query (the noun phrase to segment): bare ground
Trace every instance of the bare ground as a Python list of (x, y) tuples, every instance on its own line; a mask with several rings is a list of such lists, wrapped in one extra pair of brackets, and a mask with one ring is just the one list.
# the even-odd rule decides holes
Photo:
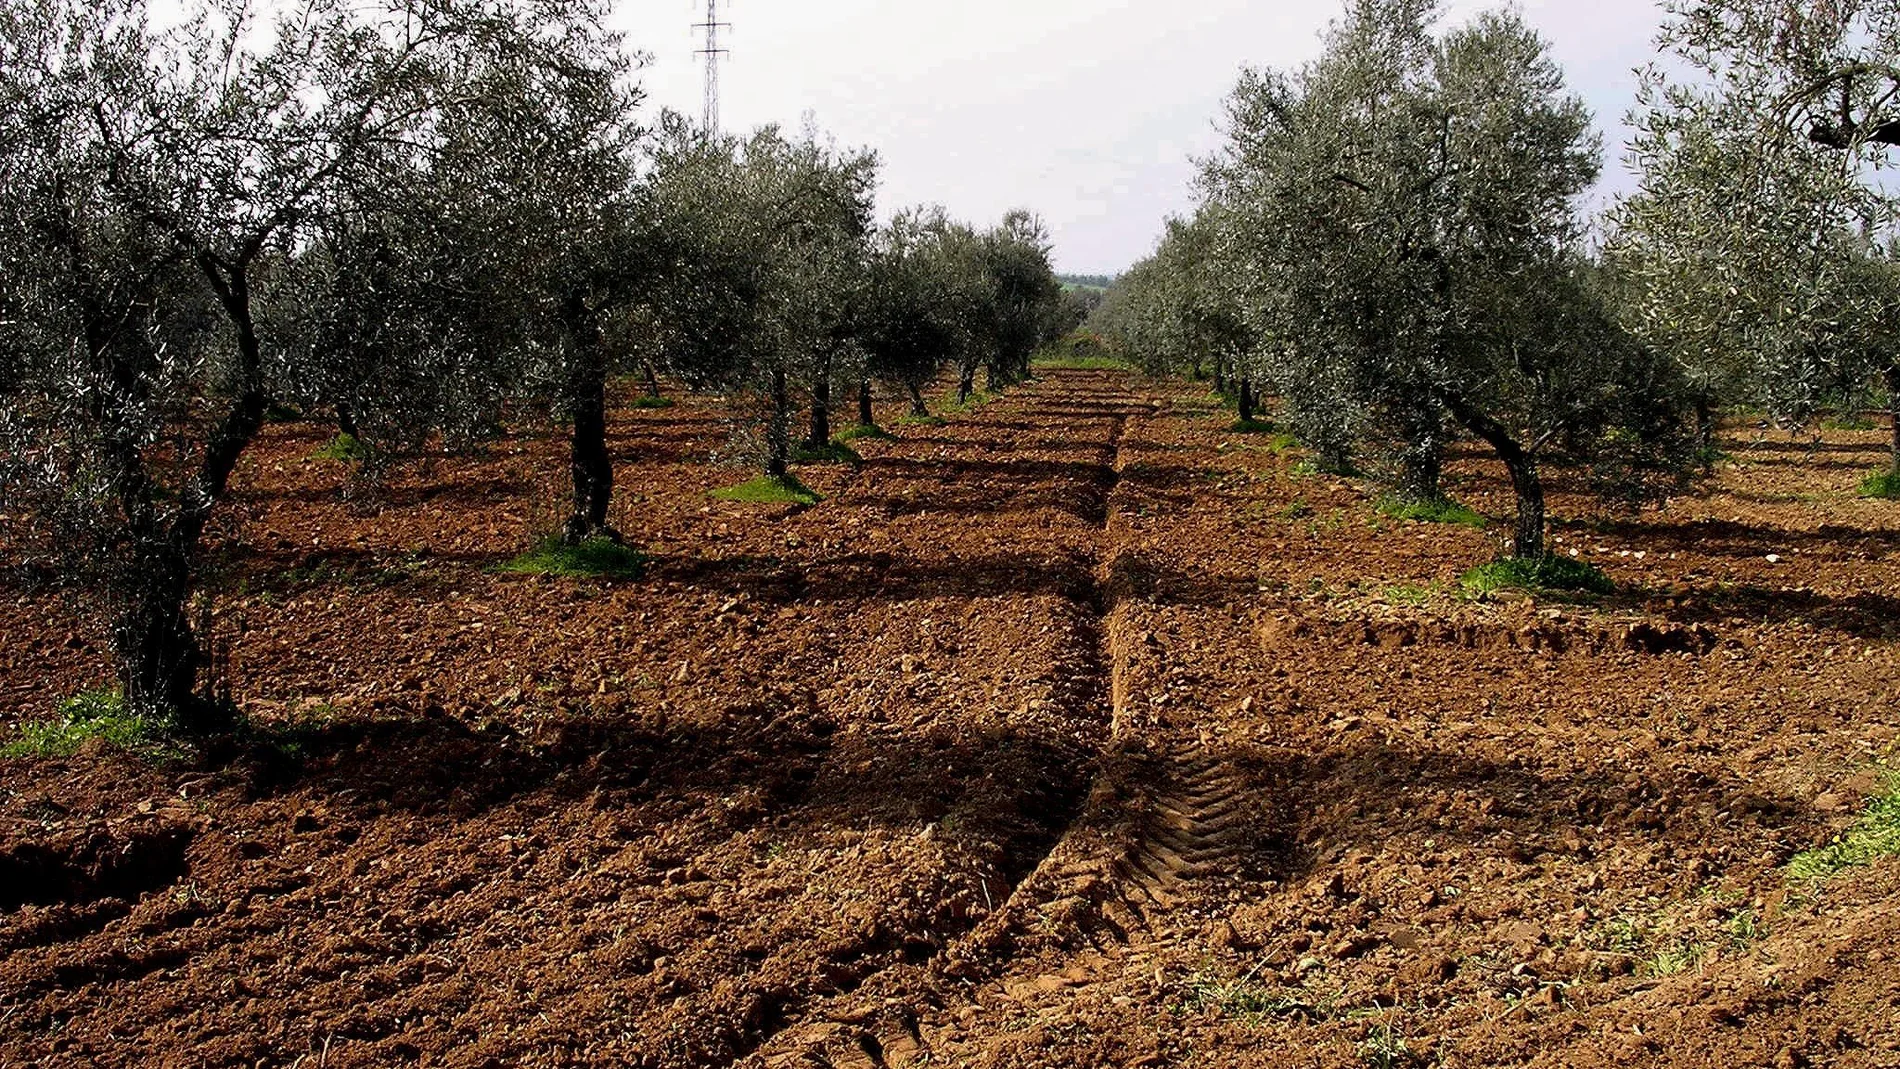
[[(1633, 518), (1558, 493), (1556, 537), (1623, 584), (1609, 599), (1468, 601), (1455, 577), (1497, 551), (1496, 533), (1386, 520), (1360, 484), (1301, 475), (1266, 436), (1237, 435), (1197, 391), (1101, 372), (1057, 372), (974, 413), (864, 446), (865, 464), (806, 473), (829, 498), (812, 510), (713, 503), (703, 492), (743, 476), (707, 460), (727, 436), (714, 400), (619, 419), (621, 529), (656, 555), (640, 581), (549, 580), (491, 572), (548, 522), (560, 443), (530, 436), (395, 478), (374, 502), (344, 500), (340, 467), (311, 459), (321, 428), (278, 427), (244, 470), (214, 571), (216, 626), (236, 696), (260, 722), (303, 728), (303, 752), (190, 769), (105, 752), (0, 762), (0, 1066), (1121, 1066), (1900, 1066), (1900, 863), (1886, 861), (1818, 886), (1789, 882), (1781, 866), (1850, 823), (1900, 735), (1893, 648), (1900, 631), (1900, 510), (1852, 497), (1882, 435), (1831, 433), (1809, 442), (1737, 427), (1716, 485)], [(98, 645), (58, 597), (14, 584), (0, 601), (0, 707), (33, 718), (104, 673)], [(1495, 517), (1509, 507), (1500, 475), (1475, 452), (1452, 465), (1453, 493)]]

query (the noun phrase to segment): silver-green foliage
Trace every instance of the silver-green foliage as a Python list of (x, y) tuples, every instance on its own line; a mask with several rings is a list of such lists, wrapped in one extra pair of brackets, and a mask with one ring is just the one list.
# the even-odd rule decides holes
[(1851, 0), (1823, 5), (1766, 5), (1743, 0), (1677, 0), (1658, 43), (1668, 62), (1645, 70), (1632, 120), (1637, 132), (1628, 152), (1640, 186), (1613, 211), (1610, 255), (1631, 286), (1631, 329), (1679, 364), (1707, 410), (1724, 403), (1763, 404), (1781, 419), (1805, 420), (1830, 396), (1850, 394), (1872, 373), (1900, 380), (1890, 324), (1900, 289), (1885, 240), (1895, 221), (1896, 202), (1883, 175), (1900, 123), (1900, 9), (1890, 3)]
[[(1668, 439), (1668, 381), (1606, 316), (1603, 291), (1584, 255), (1578, 201), (1598, 175), (1599, 145), (1587, 110), (1566, 85), (1546, 45), (1514, 12), (1483, 13), (1467, 25), (1439, 32), (1432, 0), (1355, 0), (1329, 33), (1322, 57), (1293, 74), (1250, 72), (1229, 99), (1229, 144), (1206, 167), (1209, 190), (1232, 211), (1243, 308), (1287, 401), (1295, 431), (1397, 440), (1430, 489), (1447, 414), (1499, 453), (1518, 491), (1517, 553), (1541, 556), (1544, 526), (1539, 461), (1560, 448), (1573, 459), (1588, 459), (1591, 443), (1615, 426), (1645, 444)], [(1670, 468), (1668, 449), (1628, 450), (1628, 460)]]

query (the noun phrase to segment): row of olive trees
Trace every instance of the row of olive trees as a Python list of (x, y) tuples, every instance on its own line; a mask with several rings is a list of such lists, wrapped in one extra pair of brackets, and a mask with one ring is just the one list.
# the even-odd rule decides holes
[[(1607, 252), (1593, 250), (1579, 201), (1598, 175), (1600, 148), (1582, 101), (1567, 91), (1545, 43), (1509, 11), (1441, 31), (1435, 0), (1353, 0), (1317, 60), (1294, 72), (1247, 71), (1228, 102), (1228, 143), (1204, 166), (1203, 203), (1191, 219), (1171, 221), (1157, 253), (1123, 278), (1096, 321), (1153, 369), (1197, 372), (1211, 360), (1218, 384), (1233, 387), (1247, 416), (1255, 386), (1280, 396), (1287, 421), (1325, 467), (1341, 471), (1368, 453), (1389, 461), (1398, 497), (1413, 504), (1438, 502), (1444, 447), (1460, 431), (1491, 447), (1508, 472), (1518, 500), (1513, 553), (1534, 560), (1546, 555), (1542, 467), (1554, 461), (1586, 467), (1601, 490), (1642, 497), (1676, 484), (1707, 444), (1715, 408), (1756, 401), (1796, 420), (1880, 370), (1891, 378), (1892, 264), (1874, 240), (1887, 214), (1867, 175), (1894, 86), (1890, 26), (1843, 26), (1795, 20), (1815, 40), (1792, 45), (1778, 18), (1745, 4), (1684, 4), (1663, 42), (1702, 63), (1716, 85), (1695, 91), (1652, 79), (1635, 154), (1645, 186), (1614, 213)], [(1804, 74), (1770, 79), (1758, 57), (1779, 50), (1811, 60)], [(1842, 117), (1826, 125), (1814, 101), (1842, 104)]]
[(982, 234), (927, 211), (874, 225), (875, 157), (767, 129), (745, 139), (711, 136), (672, 116), (642, 123), (635, 62), (605, 26), (602, 0), (308, 1), (266, 26), (239, 0), (216, 0), (167, 26), (154, 25), (145, 0), (0, 0), (0, 449), (0, 508), (31, 521), (16, 531), (103, 602), (129, 710), (189, 731), (216, 730), (222, 711), (196, 697), (201, 655), (187, 612), (201, 543), (234, 470), (277, 404), (332, 415), (340, 429), (384, 451), (493, 435), (506, 415), (537, 411), (571, 425), (572, 505), (562, 533), (571, 542), (607, 537), (614, 473), (606, 435), (608, 382), (632, 371), (767, 399), (765, 468), (785, 472), (796, 403), (809, 401), (812, 440), (826, 439), (834, 384), (856, 384), (865, 419), (873, 379), (909, 390), (913, 398), (946, 366), (1011, 382), (1052, 325), (1059, 296), (1040, 226), (1021, 214)]

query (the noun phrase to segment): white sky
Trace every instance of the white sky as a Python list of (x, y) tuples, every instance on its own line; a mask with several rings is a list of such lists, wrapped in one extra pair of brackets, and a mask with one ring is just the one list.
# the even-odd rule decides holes
[[(1012, 207), (1028, 207), (1043, 216), (1054, 236), (1059, 271), (1116, 274), (1150, 251), (1165, 215), (1192, 208), (1192, 158), (1216, 147), (1219, 104), (1243, 64), (1289, 68), (1316, 55), (1321, 30), (1341, 9), (1337, 0), (963, 0), (947, 4), (874, 0), (721, 0), (731, 54), (722, 65), (722, 126), (736, 133), (773, 121), (795, 131), (807, 112), (842, 145), (875, 148), (882, 159), (882, 208), (941, 202), (955, 215), (982, 226)], [(1649, 60), (1661, 17), (1660, 0), (1525, 0), (1518, 6), (1552, 44), (1573, 88), (1587, 98), (1607, 136), (1603, 195), (1629, 185), (1621, 164), (1622, 118), (1633, 98), (1633, 68)], [(652, 105), (699, 114), (702, 84), (692, 23), (704, 21), (705, 0), (617, 0), (616, 24), (652, 61), (643, 78)], [(1449, 0), (1449, 22), (1496, 5), (1479, 0)]]

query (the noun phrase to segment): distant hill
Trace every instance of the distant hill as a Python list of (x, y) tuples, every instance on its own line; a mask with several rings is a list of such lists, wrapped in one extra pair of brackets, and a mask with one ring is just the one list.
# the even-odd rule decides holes
[(1112, 276), (1102, 275), (1081, 275), (1057, 274), (1057, 278), (1066, 287), (1083, 289), (1106, 290), (1111, 286), (1114, 280)]

